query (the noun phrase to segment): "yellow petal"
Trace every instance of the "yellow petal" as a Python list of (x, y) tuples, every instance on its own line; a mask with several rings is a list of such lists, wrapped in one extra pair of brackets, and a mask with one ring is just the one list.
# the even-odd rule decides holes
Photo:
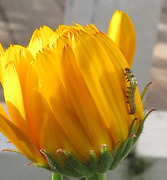
[(132, 66), (133, 59), (135, 51), (136, 44), (136, 40), (134, 27), (132, 22), (131, 20), (126, 13), (122, 13), (121, 10), (119, 13), (118, 9), (113, 15), (111, 19), (108, 31), (108, 35), (115, 43), (119, 48), (126, 59), (130, 67)]
[(8, 120), (9, 120), (9, 118), (5, 110), (2, 105), (1, 103), (0, 105), (0, 114)]
[(13, 123), (21, 129), (27, 133), (27, 125), (25, 115), (24, 105), (22, 92), (19, 79), (16, 70), (15, 65), (11, 62), (9, 63), (8, 63), (5, 69), (4, 78), (4, 85), (3, 83), (4, 95), (5, 99), (9, 114), (11, 118)]
[(3, 79), (2, 81), (3, 77), (3, 70), (4, 72), (3, 67), (3, 62), (4, 50), (0, 42), (0, 82), (3, 83)]
[[(4, 87), (4, 92), (6, 103), (9, 108), (9, 112), (12, 119), (18, 126), (20, 125), (25, 128), (24, 129), (25, 131), (26, 125), (26, 119), (25, 114), (24, 103), (23, 99), (24, 99), (25, 84), (25, 80), (27, 75), (27, 71), (33, 58), (33, 57), (29, 51), (24, 48), (20, 46), (11, 46), (5, 53), (3, 61), (3, 68), (4, 73), (3, 78), (4, 82), (3, 89)], [(14, 111), (16, 110), (17, 112)]]
[(141, 98), (140, 93), (138, 89), (139, 88), (136, 88), (135, 97), (136, 110), (135, 114), (137, 118), (138, 116), (138, 121), (142, 120), (143, 118), (143, 106)]
[(0, 44), (0, 56), (2, 54), (3, 55), (4, 54), (4, 50), (1, 43)]
[(14, 46), (11, 45), (5, 52), (4, 54), (2, 50), (2, 52), (0, 58), (0, 67), (1, 73), (0, 71), (1, 77), (0, 76), (2, 85), (3, 87), (3, 82), (4, 72), (7, 64), (10, 62), (16, 63), (16, 60), (18, 63), (18, 56), (20, 51), (23, 47), (18, 45), (14, 45)]
[(35, 30), (33, 34), (29, 43), (28, 49), (33, 55), (35, 57), (37, 52), (40, 51), (48, 45), (49, 45), (51, 37), (55, 34), (54, 33), (52, 29), (51, 30), (48, 26), (45, 26), (41, 27), (38, 31), (38, 29)]
[(29, 126), (31, 135), (34, 143), (40, 149), (45, 149), (50, 151), (48, 152), (52, 152), (56, 153), (56, 150), (62, 148), (60, 145), (58, 137), (62, 137), (58, 130), (54, 132), (53, 126), (54, 128), (53, 122), (57, 123), (56, 122), (51, 111), (50, 112), (49, 106), (44, 98), (40, 92), (40, 87), (35, 71), (31, 69), (28, 74), (26, 81), (26, 85), (25, 92), (26, 93), (25, 100), (25, 104), (26, 112), (27, 122)]
[(53, 47), (52, 49), (45, 51), (42, 53), (38, 54), (36, 61), (34, 61), (33, 65), (36, 72), (40, 81), (41, 87), (41, 92), (45, 97), (50, 107), (59, 126), (54, 125), (55, 133), (57, 130), (61, 134), (58, 138), (58, 139), (64, 137), (63, 138), (68, 140), (64, 141), (60, 141), (63, 148), (73, 153), (80, 159), (86, 154), (88, 159), (88, 154), (92, 147), (88, 137), (86, 135), (85, 137), (85, 132), (73, 107), (68, 97), (68, 95), (61, 79), (62, 79), (61, 75), (59, 73), (62, 71), (59, 69), (60, 65), (58, 67), (58, 61), (60, 61), (57, 56), (60, 52), (60, 48), (58, 47)]
[[(106, 52), (112, 61), (114, 53), (115, 52), (119, 51), (118, 48), (119, 47), (114, 46), (113, 41), (107, 36), (101, 33), (96, 34), (96, 35), (101, 44), (106, 51)], [(137, 116), (138, 120), (144, 119), (143, 118), (143, 106), (141, 100), (140, 94), (138, 90), (138, 88), (136, 88), (135, 97), (136, 107), (136, 111), (135, 115), (129, 115), (129, 121), (127, 121), (129, 129), (131, 126), (132, 122)], [(118, 74), (122, 74), (122, 69), (125, 70), (125, 67), (128, 67), (128, 65), (125, 59), (121, 53), (117, 53), (116, 56), (117, 56), (116, 59), (118, 60), (113, 61), (112, 62)], [(129, 87), (129, 82), (127, 82), (126, 77), (124, 74), (123, 78), (120, 79), (122, 87), (123, 90), (124, 88), (124, 95), (127, 96), (127, 92), (125, 91), (129, 90), (126, 88)]]
[(38, 150), (26, 136), (20, 129), (11, 122), (9, 120), (6, 113), (5, 112), (1, 104), (0, 105), (0, 132), (2, 132), (18, 149), (20, 151), (29, 159), (34, 162), (46, 163), (44, 159)]
[(41, 38), (37, 36), (38, 37), (32, 37), (28, 47), (27, 48), (31, 53), (35, 59), (37, 53), (39, 53), (37, 52), (42, 50), (42, 42)]
[(25, 80), (26, 79), (28, 70), (31, 65), (32, 61), (33, 61), (33, 57), (31, 53), (25, 48), (22, 48), (19, 52), (19, 54), (16, 54), (16, 61), (15, 66), (18, 76), (20, 83), (20, 84), (23, 94), (24, 97), (25, 83), (26, 85)]
[[(127, 122), (128, 120), (127, 107), (125, 99), (124, 94), (120, 80), (122, 77), (125, 69), (121, 69), (123, 73), (118, 73), (113, 65), (113, 61), (116, 62), (121, 60), (118, 60), (120, 51), (118, 49), (112, 52), (112, 57), (109, 57), (106, 51), (100, 43), (97, 38), (81, 31), (81, 32), (74, 36), (73, 41), (73, 49), (77, 62), (78, 66), (83, 77), (94, 101), (102, 117), (104, 122), (110, 130), (110, 132), (113, 138), (115, 143), (126, 138), (129, 130)], [(110, 44), (111, 50), (116, 44)], [(122, 61), (125, 61), (125, 58), (121, 58)]]
[(39, 84), (35, 71), (34, 72), (33, 69), (29, 73), (28, 78), (26, 83), (27, 87), (27, 93), (25, 106), (27, 111), (27, 119), (33, 141), (39, 149), (44, 149), (53, 154), (57, 157), (57, 150), (60, 149), (73, 149), (72, 145), (70, 143), (68, 138), (55, 118), (47, 102), (41, 93)]
[(93, 149), (98, 152), (103, 143), (104, 144), (105, 144), (112, 149), (113, 142), (110, 136), (109, 130), (103, 122), (102, 124), (102, 118), (91, 95), (77, 66), (75, 57), (74, 56), (70, 47), (68, 45), (67, 48), (64, 48), (61, 64), (61, 70), (63, 75), (63, 79), (64, 85), (70, 100), (79, 119), (78, 119), (85, 132), (85, 136), (87, 136), (92, 145)]

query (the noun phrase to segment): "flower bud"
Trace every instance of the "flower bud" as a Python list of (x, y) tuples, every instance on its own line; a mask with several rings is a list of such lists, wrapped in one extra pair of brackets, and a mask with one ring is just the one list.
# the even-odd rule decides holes
[(1, 105), (0, 107), (0, 131), (17, 147), (19, 151), (33, 162), (37, 166), (46, 168), (54, 172), (68, 176), (77, 177), (91, 177), (95, 174), (102, 174), (109, 170), (113, 170), (128, 153), (133, 146), (142, 131), (144, 121), (142, 101), (138, 90), (136, 78), (130, 70), (134, 53), (135, 41), (135, 35), (133, 25), (129, 17), (124, 13), (116, 11), (111, 21), (108, 35), (98, 30), (93, 24), (86, 26), (81, 26), (77, 24), (70, 26), (61, 25), (54, 33), (49, 27), (45, 26), (34, 32), (27, 48), (16, 45), (10, 46), (5, 52), (0, 46), (0, 80), (3, 87), (5, 100), (9, 115), (9, 117)]

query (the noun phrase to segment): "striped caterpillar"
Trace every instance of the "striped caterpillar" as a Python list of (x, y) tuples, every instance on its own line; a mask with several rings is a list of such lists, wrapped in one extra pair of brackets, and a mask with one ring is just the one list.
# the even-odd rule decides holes
[(137, 82), (136, 78), (133, 74), (131, 70), (129, 68), (125, 68), (126, 73), (124, 74), (128, 77), (126, 77), (128, 83), (129, 81), (129, 87), (126, 88), (128, 88), (127, 95), (128, 100), (127, 103), (129, 104), (130, 110), (130, 114), (132, 115), (134, 114), (136, 110), (135, 99), (135, 91), (137, 86)]

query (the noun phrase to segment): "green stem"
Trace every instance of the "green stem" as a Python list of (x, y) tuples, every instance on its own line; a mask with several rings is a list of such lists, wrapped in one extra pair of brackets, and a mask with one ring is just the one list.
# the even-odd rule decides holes
[(94, 174), (93, 176), (85, 178), (87, 179), (85, 180), (106, 180), (106, 173), (102, 174)]
[(52, 173), (52, 180), (62, 180), (62, 175), (54, 173), (53, 171)]

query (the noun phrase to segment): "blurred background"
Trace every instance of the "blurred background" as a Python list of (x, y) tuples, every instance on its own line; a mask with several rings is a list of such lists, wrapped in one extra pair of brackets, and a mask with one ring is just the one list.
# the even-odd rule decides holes
[[(19, 44), (25, 46), (27, 46), (34, 30), (45, 24), (55, 30), (59, 24), (65, 24), (70, 25), (74, 21), (82, 25), (93, 23), (103, 32), (107, 33), (108, 26), (112, 15), (117, 9), (124, 11), (129, 15), (133, 22), (135, 28), (137, 41), (136, 47), (136, 51), (132, 69), (139, 82), (139, 90), (141, 91), (147, 83), (151, 81), (152, 83), (147, 93), (149, 97), (146, 108), (149, 109), (154, 108), (158, 111), (152, 113), (147, 120), (145, 126), (142, 136), (134, 150), (118, 168), (112, 172), (108, 172), (108, 179), (115, 179), (120, 180), (124, 179), (131, 180), (165, 180), (167, 175), (167, 0), (123, 0), (125, 1), (117, 0), (51, 0), (0, 0), (0, 41), (5, 49), (11, 44)], [(22, 179), (23, 180), (47, 180), (51, 179), (51, 173), (45, 170), (29, 166), (23, 166), (29, 162), (26, 158), (12, 153), (0, 152), (0, 180), (7, 180), (11, 179), (16, 180)], [(7, 141), (0, 133), (0, 150), (7, 147), (12, 149), (12, 145), (5, 142)], [(2, 88), (1, 87), (0, 97), (1, 103), (4, 105)]]

